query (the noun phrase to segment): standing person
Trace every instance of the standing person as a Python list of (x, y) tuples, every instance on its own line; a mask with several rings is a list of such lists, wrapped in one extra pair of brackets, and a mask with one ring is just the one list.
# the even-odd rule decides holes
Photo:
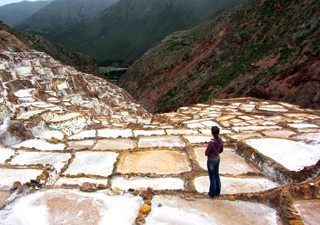
[(219, 174), (219, 170), (220, 158), (219, 154), (223, 152), (223, 142), (221, 138), (219, 136), (220, 131), (219, 127), (215, 126), (214, 125), (211, 129), (211, 134), (212, 132), (213, 137), (208, 144), (207, 148), (206, 149), (205, 154), (208, 158), (207, 160), (207, 164), (208, 172), (210, 180), (210, 186), (208, 195), (211, 197), (215, 197), (220, 195), (221, 187), (221, 183)]

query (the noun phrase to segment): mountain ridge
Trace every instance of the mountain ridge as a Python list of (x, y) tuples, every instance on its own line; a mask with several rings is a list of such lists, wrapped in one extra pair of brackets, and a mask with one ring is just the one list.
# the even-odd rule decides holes
[[(103, 65), (119, 61), (127, 64), (132, 62), (140, 56), (157, 42), (167, 35), (175, 31), (192, 27), (210, 15), (224, 8), (247, 1), (245, 0), (229, 0), (225, 1), (215, 0), (147, 0), (120, 0), (120, 1), (106, 8), (94, 17), (60, 26), (52, 26), (47, 29), (42, 29), (32, 24), (28, 26), (21, 25), (19, 29), (29, 31), (46, 37), (50, 40), (53, 40), (63, 44), (67, 47), (91, 56)], [(41, 15), (36, 21), (41, 20)]]
[(320, 2), (314, 1), (301, 2), (297, 1), (285, 2), (256, 0), (214, 16), (205, 22), (193, 29), (173, 34), (165, 38), (157, 45), (148, 51), (130, 67), (120, 82), (120, 86), (124, 87), (148, 109), (155, 112), (172, 110), (179, 106), (205, 101), (211, 98), (217, 98), (251, 96), (267, 99), (287, 101), (305, 107), (320, 107), (320, 98), (318, 90), (320, 86), (319, 67), (319, 48), (316, 44), (319, 40), (319, 14), (316, 10)]
[(16, 26), (33, 14), (51, 2), (53, 0), (44, 1), (46, 0), (42, 1), (25, 1), (14, 3), (8, 4), (0, 7), (0, 20), (11, 26)]

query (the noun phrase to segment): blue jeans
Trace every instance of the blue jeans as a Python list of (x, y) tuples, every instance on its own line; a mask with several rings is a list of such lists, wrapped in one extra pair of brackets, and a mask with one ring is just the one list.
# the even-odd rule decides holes
[(219, 171), (220, 157), (217, 158), (213, 160), (209, 160), (207, 161), (207, 165), (210, 181), (209, 196), (213, 197), (215, 196), (219, 196), (221, 191), (221, 183), (219, 173)]

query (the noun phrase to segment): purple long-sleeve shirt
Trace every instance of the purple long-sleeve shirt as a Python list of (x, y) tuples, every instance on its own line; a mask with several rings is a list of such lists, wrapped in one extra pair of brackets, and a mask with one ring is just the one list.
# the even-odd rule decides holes
[(219, 154), (223, 152), (223, 142), (221, 138), (219, 136), (218, 138), (214, 138), (210, 140), (206, 149), (205, 154), (208, 158), (208, 160), (212, 160), (216, 159), (219, 155)]

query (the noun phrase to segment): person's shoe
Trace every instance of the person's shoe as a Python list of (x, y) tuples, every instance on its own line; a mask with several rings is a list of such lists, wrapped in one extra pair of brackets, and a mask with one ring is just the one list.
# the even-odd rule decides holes
[(204, 196), (210, 198), (214, 198), (214, 196), (213, 196), (208, 193), (204, 193)]

